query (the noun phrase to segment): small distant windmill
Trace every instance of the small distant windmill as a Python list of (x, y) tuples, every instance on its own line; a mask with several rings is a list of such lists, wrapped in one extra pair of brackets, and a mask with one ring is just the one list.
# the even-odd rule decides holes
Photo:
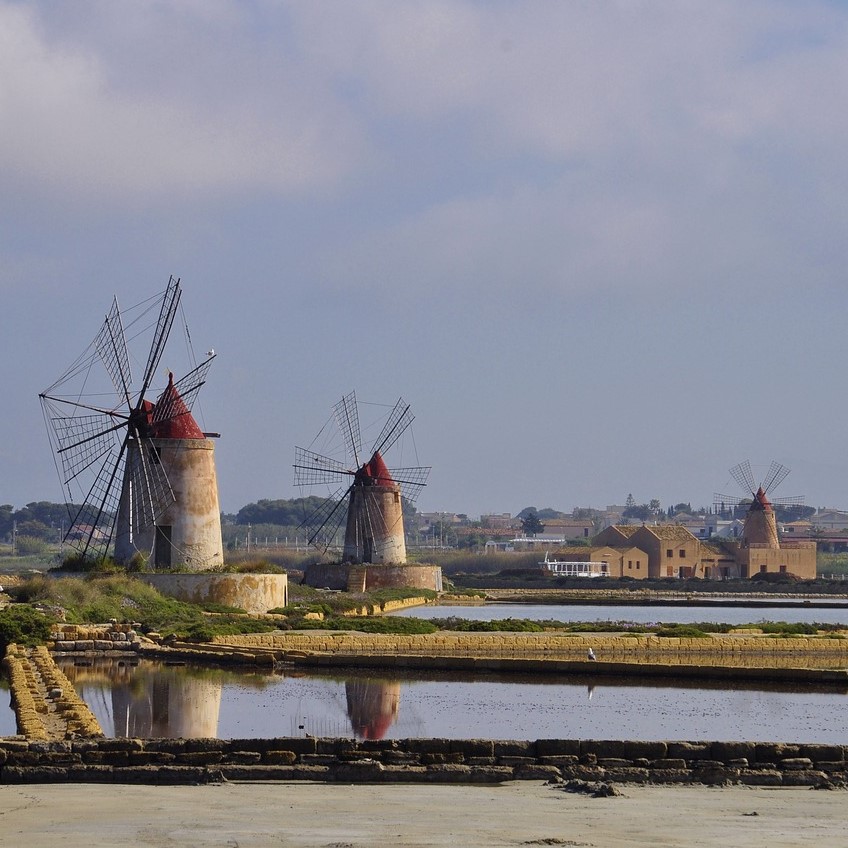
[(773, 461), (763, 481), (757, 485), (749, 461), (744, 461), (730, 469), (730, 473), (744, 492), (750, 493), (749, 498), (716, 493), (713, 498), (716, 511), (724, 512), (731, 507), (748, 504), (742, 536), (743, 544), (765, 545), (771, 548), (779, 548), (777, 525), (773, 505), (800, 505), (804, 503), (804, 496), (783, 497), (779, 498), (769, 497), (791, 471), (782, 464)]
[[(176, 382), (169, 370), (168, 381), (155, 402), (147, 400), (182, 296), (178, 278), (171, 277), (164, 293), (122, 313), (116, 298), (93, 342), (56, 383), (39, 395), (68, 509), (69, 526), (64, 538), (83, 559), (98, 560), (106, 556), (113, 543), (115, 560), (126, 564), (136, 552), (152, 555), (157, 568), (182, 563), (199, 571), (223, 562), (217, 487), (212, 443), (197, 425), (190, 411), (214, 357), (214, 353)], [(134, 383), (131, 370), (132, 348), (151, 339), (140, 383)]]
[(299, 487), (343, 484), (304, 521), (310, 543), (324, 553), (334, 546), (341, 523), (346, 521), (341, 561), (360, 563), (405, 563), (406, 559), (402, 507), (402, 501), (414, 502), (427, 482), (431, 467), (410, 467), (389, 469), (384, 458), (411, 424), (414, 416), (402, 398), (397, 401), (367, 453), (362, 452), (359, 412), (355, 393), (351, 392), (332, 408), (336, 426), (344, 441), (347, 458), (343, 461), (325, 456), (310, 449), (295, 447), (294, 482)]

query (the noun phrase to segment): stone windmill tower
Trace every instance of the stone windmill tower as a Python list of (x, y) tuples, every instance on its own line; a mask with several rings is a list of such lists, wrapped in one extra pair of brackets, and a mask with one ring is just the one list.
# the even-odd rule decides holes
[(770, 500), (769, 493), (774, 491), (791, 471), (778, 462), (772, 462), (768, 472), (762, 483), (757, 485), (749, 462), (745, 461), (731, 468), (730, 472), (740, 487), (751, 496), (745, 497), (715, 494), (714, 501), (716, 508), (723, 511), (727, 508), (749, 503), (741, 538), (741, 545), (749, 547), (754, 546), (779, 549), (780, 545), (776, 518), (773, 503), (780, 505), (803, 505), (804, 497), (783, 497)]
[[(219, 435), (202, 431), (190, 411), (214, 357), (214, 352), (175, 382), (173, 372), (153, 403), (148, 398), (181, 298), (179, 280), (172, 277), (164, 293), (122, 313), (116, 299), (93, 343), (56, 383), (40, 395), (57, 466), (66, 496), (69, 524), (65, 537), (83, 559), (100, 560), (112, 550), (116, 561), (126, 565), (137, 553), (147, 558), (157, 569), (182, 568), (201, 572), (223, 563), (219, 504), (212, 437)], [(146, 363), (141, 381), (134, 389), (130, 364), (134, 357), (127, 340), (146, 349)]]
[(295, 447), (295, 486), (309, 487), (321, 484), (343, 484), (305, 520), (309, 543), (325, 553), (337, 545), (337, 534), (344, 521), (345, 527), (341, 555), (344, 563), (401, 564), (407, 562), (403, 520), (403, 499), (413, 502), (425, 485), (430, 471), (429, 467), (388, 468), (384, 458), (407, 429), (414, 418), (408, 405), (399, 398), (363, 461), (359, 413), (353, 391), (334, 406), (334, 418), (345, 445), (347, 461), (339, 461), (311, 450)]

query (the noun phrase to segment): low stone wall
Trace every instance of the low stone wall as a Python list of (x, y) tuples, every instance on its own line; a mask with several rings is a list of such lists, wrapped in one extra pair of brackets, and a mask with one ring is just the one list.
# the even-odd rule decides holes
[(663, 742), (564, 740), (510, 741), (432, 739), (365, 741), (315, 738), (233, 739), (122, 739), (40, 742), (0, 739), (0, 783), (58, 782), (171, 784), (228, 781), (284, 780), (339, 781), (350, 783), (495, 783), (514, 780), (581, 781), (620, 783), (846, 787), (846, 747), (833, 745), (732, 742)]
[(426, 564), (362, 564), (318, 563), (307, 566), (304, 573), (303, 583), (310, 586), (359, 593), (385, 588), (399, 588), (408, 587), (441, 592), (443, 587), (441, 566)]
[(263, 614), (270, 610), (285, 607), (288, 602), (288, 577), (284, 574), (219, 573), (209, 574), (168, 573), (164, 574), (137, 574), (136, 578), (151, 585), (164, 595), (194, 604), (214, 603), (242, 609), (249, 613)]
[(681, 665), (708, 665), (747, 667), (798, 667), (844, 669), (848, 666), (848, 639), (819, 637), (776, 638), (765, 636), (719, 634), (703, 638), (662, 638), (650, 635), (628, 636), (558, 633), (471, 633), (441, 632), (417, 635), (373, 634), (352, 631), (288, 632), (273, 632), (238, 636), (216, 637), (215, 642), (247, 649), (259, 647), (287, 652), (315, 652), (370, 656), (375, 658), (404, 656), (504, 658), (517, 657), (571, 661), (586, 660), (590, 647), (599, 661), (614, 663), (651, 663)]
[(53, 650), (60, 653), (69, 652), (118, 652), (137, 651), (141, 640), (136, 629), (139, 625), (113, 623), (98, 625), (55, 624), (52, 630), (48, 646)]

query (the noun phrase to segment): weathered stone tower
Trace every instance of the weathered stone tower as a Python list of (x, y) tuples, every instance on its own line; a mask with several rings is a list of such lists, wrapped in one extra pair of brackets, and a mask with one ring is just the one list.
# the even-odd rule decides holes
[(761, 485), (757, 490), (745, 518), (742, 536), (742, 544), (747, 546), (756, 545), (776, 549), (780, 548), (775, 512)]
[(358, 469), (351, 488), (343, 550), (343, 561), (361, 563), (406, 563), (406, 555), (400, 486), (394, 482), (379, 452), (375, 452), (370, 461)]
[(130, 438), (127, 444), (128, 454), (116, 528), (115, 560), (126, 564), (137, 552), (150, 557), (150, 563), (158, 570), (177, 568), (193, 571), (204, 571), (224, 563), (213, 441), (203, 433), (180, 396), (171, 373), (167, 387), (155, 404), (146, 404), (143, 409), (146, 420), (140, 424), (149, 436), (154, 449), (150, 459), (160, 464), (173, 494), (172, 502), (153, 522), (134, 534), (132, 528), (139, 523), (130, 519), (134, 509), (133, 499), (139, 485), (145, 482), (132, 473), (143, 461), (138, 442)]

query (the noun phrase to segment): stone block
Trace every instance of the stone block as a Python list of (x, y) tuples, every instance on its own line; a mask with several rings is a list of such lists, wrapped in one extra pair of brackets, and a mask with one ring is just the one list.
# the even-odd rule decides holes
[(261, 761), (262, 755), (257, 751), (231, 751), (225, 755), (225, 762), (229, 764), (239, 764), (244, 765), (257, 764)]
[(738, 781), (740, 773), (740, 769), (736, 769), (720, 765), (711, 765), (707, 767), (692, 768), (692, 776), (695, 781), (708, 785), (726, 785), (734, 783)]
[(646, 783), (650, 778), (651, 771), (646, 769), (629, 766), (625, 767), (607, 768), (604, 780), (612, 782), (639, 783)]
[(779, 769), (785, 771), (798, 771), (811, 769), (813, 764), (811, 759), (804, 757), (793, 757), (780, 760), (778, 764), (777, 763)]
[(297, 761), (297, 756), (293, 751), (287, 750), (278, 750), (274, 751), (268, 751), (262, 754), (262, 762), (275, 765), (294, 765)]
[(577, 765), (579, 761), (579, 757), (575, 755), (555, 755), (551, 756), (542, 756), (538, 758), (538, 763), (546, 765), (552, 765), (561, 768), (563, 767)]
[(666, 757), (683, 759), (688, 761), (701, 760), (708, 760), (712, 758), (710, 743), (690, 742), (668, 742)]
[(692, 774), (689, 769), (663, 768), (649, 770), (649, 782), (660, 784), (687, 784), (693, 782)]
[(427, 769), (427, 777), (429, 782), (448, 783), (460, 783), (467, 782), (474, 770), (469, 766), (463, 764), (447, 763), (429, 765)]
[(205, 752), (223, 752), (229, 747), (226, 740), (215, 738), (190, 738), (185, 740), (185, 750), (188, 753)]
[(473, 757), (490, 757), (494, 756), (494, 743), (490, 740), (473, 739), (471, 740), (451, 740), (450, 753), (461, 753), (464, 758)]
[(808, 757), (816, 763), (823, 762), (845, 762), (845, 750), (842, 746), (821, 744), (806, 744), (800, 746), (799, 756)]
[(300, 756), (300, 760), (303, 765), (314, 765), (329, 766), (337, 764), (337, 757), (333, 754), (304, 754)]
[(756, 746), (754, 760), (759, 763), (776, 763), (783, 759), (796, 757), (800, 756), (800, 746), (781, 743), (758, 743)]
[(549, 780), (558, 781), (562, 776), (562, 772), (556, 767), (551, 765), (530, 764), (517, 766), (513, 770), (513, 775), (516, 780)]
[(650, 760), (663, 758), (667, 756), (667, 743), (660, 741), (628, 741), (624, 743), (623, 751), (618, 755), (628, 760), (634, 761), (638, 759), (645, 759)]
[(410, 752), (422, 754), (449, 754), (451, 751), (451, 740), (434, 738), (432, 739), (411, 739), (407, 741), (404, 747)]
[(548, 756), (569, 755), (580, 755), (580, 740), (546, 739), (536, 740), (536, 752), (538, 757)]
[(403, 751), (385, 751), (382, 756), (383, 763), (394, 765), (419, 765), (421, 761), (420, 755), (414, 753)]
[(175, 756), (175, 760), (178, 765), (190, 766), (211, 765), (222, 763), (223, 758), (223, 753), (220, 751), (186, 751)]
[(805, 771), (784, 771), (783, 776), (783, 786), (821, 786), (830, 784), (831, 780), (829, 776), (822, 771), (809, 769)]
[(846, 765), (844, 761), (836, 761), (832, 762), (824, 761), (819, 761), (815, 763), (816, 768), (831, 774), (836, 773), (840, 773), (845, 771)]
[(68, 772), (67, 768), (56, 766), (24, 766), (8, 765), (3, 767), (2, 782), (8, 784), (46, 783), (67, 782)]
[(129, 765), (130, 752), (126, 751), (105, 751), (92, 749), (81, 754), (84, 764), (105, 765), (112, 767), (119, 767)]
[(106, 738), (98, 741), (98, 749), (105, 751), (139, 751), (144, 749), (145, 745), (140, 739), (122, 738)]
[(173, 763), (176, 759), (177, 755), (171, 753), (145, 750), (138, 752), (128, 752), (128, 764), (133, 766), (142, 765), (163, 765)]
[(739, 775), (738, 781), (744, 785), (761, 786), (781, 786), (783, 783), (783, 773), (773, 769), (741, 769)]
[(598, 758), (598, 764), (600, 767), (608, 769), (613, 768), (628, 768), (632, 766), (632, 762), (629, 760), (621, 758)]
[(597, 766), (583, 765), (580, 764), (572, 766), (565, 766), (560, 769), (563, 778), (568, 779), (575, 779), (589, 781), (601, 781), (605, 779), (605, 771)]
[(450, 754), (452, 753), (438, 753), (426, 754), (420, 754), (421, 761), (423, 765), (461, 764), (465, 758), (461, 753)]
[(145, 740), (143, 750), (151, 752), (158, 752), (174, 754), (182, 753), (185, 749), (186, 743), (186, 739), (173, 739), (163, 738), (157, 739)]
[(662, 759), (658, 759), (651, 762), (651, 768), (661, 770), (669, 769), (674, 770), (679, 770), (686, 769), (687, 765), (686, 761), (680, 758), (666, 758)]
[(426, 767), (422, 766), (406, 766), (386, 765), (381, 776), (381, 782), (399, 783), (422, 782), (428, 780), (428, 771)]
[[(524, 756), (501, 756), (497, 758), (497, 764), (514, 768), (538, 764), (536, 758)], [(557, 767), (551, 763), (547, 763), (545, 767)], [(476, 764), (467, 759), (468, 764)]]
[(384, 769), (383, 764), (376, 760), (362, 760), (339, 763), (330, 769), (330, 779), (342, 782), (357, 783), (379, 781), (382, 777)]
[(713, 742), (711, 745), (711, 759), (726, 762), (735, 759), (745, 758), (750, 761), (755, 759), (756, 751), (756, 744), (747, 742)]
[(536, 758), (536, 742), (520, 741), (503, 740), (493, 742), (493, 756), (497, 757), (508, 756), (531, 757)]

